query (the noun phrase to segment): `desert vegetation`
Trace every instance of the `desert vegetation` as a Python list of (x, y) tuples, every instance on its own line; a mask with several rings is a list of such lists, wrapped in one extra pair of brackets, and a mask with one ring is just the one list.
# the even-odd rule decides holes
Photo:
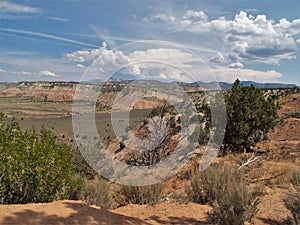
[[(293, 132), (280, 141), (275, 142), (287, 125), (293, 130), (298, 130), (299, 94), (294, 91), (276, 98), (274, 92), (269, 93), (253, 86), (245, 87), (237, 80), (229, 91), (224, 91), (224, 96), (227, 109), (227, 124), (225, 136), (222, 148), (222, 152), (209, 168), (202, 172), (198, 171), (198, 166), (201, 160), (201, 151), (192, 156), (191, 160), (175, 175), (165, 182), (148, 186), (127, 186), (113, 183), (98, 175), (86, 162), (76, 145), (63, 135), (54, 134), (55, 130), (50, 131), (44, 127), (27, 129), (22, 129), (16, 119), (9, 120), (0, 114), (0, 204), (9, 204), (48, 202), (65, 199), (81, 200), (88, 204), (99, 206), (103, 209), (113, 209), (131, 204), (144, 205), (153, 205), (165, 202), (191, 202), (209, 206), (207, 213), (207, 222), (215, 224), (228, 224), (239, 225), (247, 223), (256, 224), (264, 211), (265, 199), (278, 191), (282, 193), (279, 200), (287, 212), (280, 219), (278, 223), (287, 224), (299, 224), (299, 217), (300, 213), (299, 192), (299, 135)], [(106, 135), (105, 142), (108, 146), (115, 142), (116, 152), (123, 154), (125, 162), (131, 165), (149, 166), (157, 163), (172, 153), (172, 147), (181, 136), (181, 124), (184, 119), (171, 107), (163, 104), (154, 108), (146, 119), (136, 118), (134, 123), (126, 130), (132, 130), (135, 135), (140, 137), (149, 135), (149, 131), (161, 129), (163, 126), (166, 136), (153, 135), (157, 138), (152, 140), (158, 147), (147, 151), (147, 146), (141, 146), (146, 149), (139, 154), (130, 151), (126, 157), (127, 139), (119, 141), (110, 133), (111, 127), (105, 120), (102, 127)], [(199, 116), (188, 120), (199, 120), (202, 126), (198, 127), (198, 144), (197, 148), (201, 149), (208, 142), (209, 134), (212, 130), (211, 125), (210, 105), (194, 97)], [(287, 109), (280, 106), (279, 101), (290, 96), (293, 101), (283, 100), (287, 104), (295, 102), (296, 106)]]
[(23, 132), (17, 122), (13, 120), (8, 124), (4, 124), (3, 119), (3, 115), (0, 115), (0, 128), (1, 148), (0, 157), (1, 161), (0, 168), (1, 173), (0, 184), (0, 198), (1, 203), (9, 204), (14, 203), (43, 202), (49, 202), (58, 199), (67, 199), (72, 191), (72, 178), (74, 174), (74, 167), (71, 160), (72, 154), (70, 146), (57, 142), (53, 134), (45, 129), (41, 129), (38, 133), (33, 127), (31, 130)]

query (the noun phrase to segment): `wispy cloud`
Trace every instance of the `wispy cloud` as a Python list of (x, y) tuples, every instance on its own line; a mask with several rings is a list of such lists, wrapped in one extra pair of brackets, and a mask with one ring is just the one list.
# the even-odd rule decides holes
[[(147, 40), (139, 38), (134, 38), (121, 36), (111, 35), (104, 32), (96, 26), (94, 25), (90, 25), (90, 27), (97, 33), (95, 34), (85, 34), (65, 33), (68, 35), (82, 37), (92, 38), (96, 39), (100, 39), (107, 43), (110, 48), (114, 48), (115, 47), (119, 48), (123, 45), (119, 46), (118, 46), (114, 43), (117, 41), (128, 43), (133, 42), (141, 42), (150, 41), (157, 42), (157, 43), (161, 42), (160, 39), (154, 40), (156, 39), (151, 40)], [(212, 49), (201, 46), (194, 45), (186, 43), (177, 43), (177, 45), (183, 47), (181, 48), (185, 48), (202, 53), (208, 53), (212, 55), (214, 55), (218, 53), (215, 49)], [(171, 40), (172, 44), (176, 44), (176, 42), (173, 41), (175, 40)], [(165, 41), (166, 43), (169, 41)]]
[(71, 20), (68, 19), (60, 17), (55, 17), (49, 16), (45, 18), (47, 19), (61, 22), (67, 22)]
[(0, 53), (0, 66), (4, 71), (0, 73), (1, 81), (11, 81), (13, 82), (23, 80), (36, 80), (37, 78), (40, 80), (46, 80), (55, 78), (57, 80), (75, 80), (79, 79), (83, 72), (83, 69), (77, 67), (73, 64), (65, 61), (60, 58), (43, 57), (38, 53), (33, 52), (30, 55), (29, 52), (24, 52), (20, 51), (16, 52), (8, 52), (4, 51)]
[(27, 19), (32, 17), (32, 13), (33, 14), (41, 13), (40, 9), (33, 7), (25, 5), (15, 3), (7, 1), (0, 1), (0, 19), (16, 20), (23, 19)]
[(34, 72), (24, 71), (19, 71), (17, 72), (11, 72), (15, 75), (19, 75), (30, 76), (32, 76), (36, 74)]
[(3, 31), (11, 33), (22, 34), (34, 36), (44, 38), (60, 41), (70, 43), (79, 45), (83, 46), (92, 47), (99, 47), (99, 46), (89, 43), (79, 41), (62, 37), (57, 36), (49, 34), (37, 32), (23, 30), (8, 28), (0, 28), (1, 31)]
[(28, 6), (11, 2), (5, 1), (0, 1), (0, 13), (38, 13), (41, 11), (37, 8)]

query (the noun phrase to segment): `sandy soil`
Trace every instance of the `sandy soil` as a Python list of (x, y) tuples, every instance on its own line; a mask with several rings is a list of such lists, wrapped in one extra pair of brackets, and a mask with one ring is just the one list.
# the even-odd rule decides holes
[(163, 203), (153, 206), (128, 205), (117, 209), (108, 211), (99, 209), (98, 207), (85, 205), (80, 201), (57, 201), (52, 203), (44, 204), (7, 205), (0, 205), (0, 224), (5, 225), (96, 225), (101, 224), (105, 225), (120, 224), (129, 225), (134, 224), (138, 225), (159, 224), (180, 224), (184, 225), (193, 224), (210, 224), (206, 222), (207, 212), (209, 211), (209, 207), (191, 203), (187, 204), (167, 203)]

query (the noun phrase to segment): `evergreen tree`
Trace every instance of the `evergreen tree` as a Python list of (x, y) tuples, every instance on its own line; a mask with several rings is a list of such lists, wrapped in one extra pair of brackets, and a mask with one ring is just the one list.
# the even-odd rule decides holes
[(231, 89), (225, 95), (225, 100), (227, 108), (227, 122), (225, 138), (224, 139), (225, 149), (229, 148), (233, 151), (241, 152), (242, 151), (249, 150), (251, 146), (253, 146), (267, 134), (269, 130), (274, 128), (277, 124), (278, 120), (278, 115), (277, 113), (278, 105), (275, 104), (273, 99), (264, 97), (262, 90), (252, 85), (248, 87), (242, 85), (238, 79), (237, 79)]

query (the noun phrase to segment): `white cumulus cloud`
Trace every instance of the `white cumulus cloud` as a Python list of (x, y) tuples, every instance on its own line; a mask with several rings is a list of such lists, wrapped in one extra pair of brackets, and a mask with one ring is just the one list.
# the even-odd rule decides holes
[[(215, 38), (216, 37), (224, 43), (224, 48), (227, 52), (227, 57), (236, 61), (253, 61), (270, 64), (278, 64), (283, 59), (291, 59), (296, 57), (296, 51), (298, 50), (300, 30), (300, 19), (289, 21), (284, 17), (277, 22), (271, 19), (268, 19), (266, 15), (258, 15), (255, 17), (242, 10), (232, 19), (227, 19), (224, 17), (220, 17), (217, 19), (209, 20), (207, 15), (202, 11), (196, 11), (188, 10), (173, 19), (174, 23), (169, 28), (179, 32), (201, 33)], [(165, 17), (174, 17), (172, 14)], [(170, 19), (168, 23), (172, 22)], [(160, 20), (162, 23), (164, 20)]]
[(209, 18), (208, 17), (203, 11), (199, 11), (187, 10), (184, 14), (182, 18), (186, 20), (189, 19), (196, 20), (200, 20), (205, 21)]
[(215, 63), (223, 63), (225, 60), (224, 56), (220, 53), (217, 53), (217, 55), (210, 59), (210, 62)]
[(80, 64), (75, 65), (79, 68), (85, 68), (85, 66), (81, 64)]
[(240, 62), (234, 62), (236, 63), (232, 63), (227, 66), (230, 68), (244, 68), (244, 65)]
[(59, 76), (55, 74), (55, 73), (48, 70), (41, 70), (39, 73), (40, 76), (53, 77), (57, 77)]
[[(252, 80), (257, 82), (274, 81), (283, 75), (275, 70), (263, 71), (250, 69), (246, 69), (242, 63), (238, 61), (224, 66), (220, 66), (213, 63), (208, 70), (206, 65), (199, 63), (199, 58), (191, 53), (183, 51), (179, 49), (165, 48), (152, 48), (145, 50), (134, 50), (130, 53), (125, 54), (123, 51), (117, 50), (109, 50), (104, 43), (100, 49), (80, 50), (65, 54), (64, 58), (73, 62), (92, 66), (88, 68), (89, 73), (96, 76), (108, 70), (112, 69), (116, 71), (121, 67), (123, 72), (139, 77), (141, 79), (154, 79), (172, 81), (194, 82), (195, 81), (210, 81), (214, 79), (231, 82), (238, 78), (242, 80)], [(223, 55), (220, 53), (210, 60), (218, 63), (221, 62), (226, 63)], [(92, 77), (96, 79), (100, 77)]]

